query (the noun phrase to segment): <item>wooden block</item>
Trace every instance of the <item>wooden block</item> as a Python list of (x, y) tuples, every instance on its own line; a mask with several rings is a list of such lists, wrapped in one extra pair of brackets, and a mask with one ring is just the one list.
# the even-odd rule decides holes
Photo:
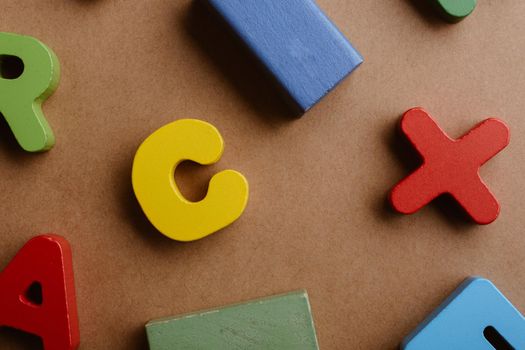
[(480, 278), (469, 278), (409, 336), (402, 342), (402, 350), (441, 350), (445, 349), (486, 350), (504, 350), (525, 349), (525, 319), (519, 312), (490, 281)]
[(459, 22), (473, 12), (477, 4), (477, 0), (434, 0), (438, 9), (446, 20), (450, 22)]
[(390, 195), (390, 200), (394, 208), (402, 214), (411, 214), (417, 211), (437, 197), (446, 193), (453, 196), (477, 224), (488, 224), (492, 222), (498, 217), (500, 209), (499, 203), (479, 176), (479, 168), (508, 145), (510, 137), (508, 127), (500, 120), (493, 118), (483, 121), (458, 140), (454, 140), (448, 137), (427, 112), (420, 108), (414, 108), (405, 113), (401, 121), (401, 130), (423, 158), (423, 163), (420, 168), (396, 185)]
[(69, 244), (64, 238), (54, 235), (44, 235), (33, 238), (26, 243), (0, 275), (0, 326), (7, 326), (40, 336), (46, 350), (72, 350), (77, 348), (79, 344), (79, 334), (71, 252)]
[(134, 158), (132, 173), (132, 182), (137, 199), (150, 222), (162, 233), (172, 239), (180, 241), (194, 241), (207, 236), (225, 227), (238, 219), (246, 207), (249, 189), (247, 181), (243, 175), (233, 170), (221, 171), (212, 177), (206, 197), (198, 202), (191, 202), (185, 199), (175, 183), (174, 176), (175, 169), (183, 160), (190, 160), (205, 165), (216, 163), (221, 158), (224, 148), (223, 138), (215, 127), (203, 121), (191, 119), (174, 121), (154, 132), (141, 144)]
[(318, 349), (317, 341), (308, 298), (305, 290), (288, 294), (260, 299), (245, 303), (176, 317), (152, 321), (146, 325), (147, 334), (151, 350), (193, 349), (198, 350), (236, 349), (265, 350), (271, 349), (302, 350), (311, 350)]
[(22, 148), (27, 151), (33, 152), (49, 150), (55, 143), (54, 135), (42, 111), (41, 105), (55, 90), (58, 86), (60, 71), (58, 59), (52, 50), (36, 39), (27, 36), (23, 36), (7, 33), (0, 33), (0, 97), (0, 111), (6, 119), (15, 137)]
[(265, 0), (206, 0), (233, 29), (282, 87), (287, 97), (300, 112), (307, 111), (344, 78), (363, 62), (362, 57), (312, 0), (289, 0), (285, 1)]

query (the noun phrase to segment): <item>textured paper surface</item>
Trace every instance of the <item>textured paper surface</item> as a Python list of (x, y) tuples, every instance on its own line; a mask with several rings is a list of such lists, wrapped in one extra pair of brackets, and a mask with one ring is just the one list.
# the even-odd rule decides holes
[[(289, 119), (287, 107), (246, 51), (189, 0), (2, 0), (0, 30), (36, 36), (54, 50), (61, 61), (62, 81), (43, 109), (58, 139), (50, 153), (29, 156), (18, 148), (4, 122), (0, 123), (0, 265), (4, 267), (29, 238), (48, 231), (65, 236), (72, 244), (81, 332), (81, 349), (146, 350), (146, 321), (304, 288), (308, 291), (321, 349), (397, 349), (400, 341), (470, 274), (490, 278), (518, 309), (525, 312), (525, 241), (523, 229), (525, 186), (525, 124), (524, 111), (525, 1), (481, 1), (473, 14), (459, 24), (450, 25), (409, 0), (318, 0), (319, 5), (365, 57), (365, 63), (301, 119)], [(199, 118), (215, 124), (227, 143), (222, 161), (211, 167), (186, 166), (176, 175), (189, 198), (200, 198), (212, 173), (229, 168), (242, 172), (250, 183), (250, 200), (243, 216), (232, 226), (204, 240), (189, 244), (174, 243), (159, 235), (142, 214), (131, 190), (131, 165), (135, 151), (144, 138), (164, 124), (179, 118)], [(402, 112), (417, 105), (425, 107), (451, 136), (458, 137), (486, 117), (497, 116), (509, 124), (512, 133), (510, 146), (484, 166), (480, 173), (503, 205), (498, 221), (486, 227), (472, 225), (442, 201), (408, 217), (392, 213), (385, 204), (388, 190), (414, 167), (411, 153), (395, 131)], [(1, 330), (1, 349), (36, 349), (28, 338)]]

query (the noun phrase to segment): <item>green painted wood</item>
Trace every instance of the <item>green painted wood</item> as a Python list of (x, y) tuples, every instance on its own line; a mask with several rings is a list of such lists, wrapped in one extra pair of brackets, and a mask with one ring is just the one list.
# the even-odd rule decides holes
[(54, 92), (58, 85), (60, 74), (59, 60), (54, 52), (43, 43), (32, 37), (2, 32), (0, 36), (0, 111), (7, 121), (15, 137), (22, 148), (27, 151), (32, 152), (46, 151), (53, 147), (56, 139), (42, 111), (42, 103)]
[(443, 15), (445, 19), (451, 22), (456, 22), (460, 21), (472, 13), (475, 8), (477, 4), (477, 0), (435, 0)]
[(146, 326), (150, 350), (248, 350), (319, 350), (308, 297), (306, 291), (299, 291), (288, 294), (255, 300), (245, 303), (169, 318), (151, 321)]

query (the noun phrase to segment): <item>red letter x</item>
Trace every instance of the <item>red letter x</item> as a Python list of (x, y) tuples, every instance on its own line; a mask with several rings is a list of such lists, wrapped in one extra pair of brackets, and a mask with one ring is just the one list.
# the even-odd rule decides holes
[(477, 224), (488, 224), (494, 221), (499, 213), (499, 203), (479, 176), (479, 168), (509, 144), (509, 129), (502, 121), (492, 118), (483, 121), (458, 140), (454, 140), (448, 137), (427, 112), (420, 108), (414, 108), (405, 113), (401, 121), (401, 130), (423, 158), (423, 164), (420, 168), (396, 185), (390, 194), (390, 200), (394, 208), (398, 211), (405, 214), (412, 214), (440, 195), (447, 193), (453, 196)]

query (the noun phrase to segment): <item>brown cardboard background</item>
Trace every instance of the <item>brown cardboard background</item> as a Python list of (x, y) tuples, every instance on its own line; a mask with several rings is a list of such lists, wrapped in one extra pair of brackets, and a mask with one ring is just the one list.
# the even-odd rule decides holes
[[(29, 155), (19, 150), (4, 122), (0, 128), (0, 266), (4, 266), (31, 236), (50, 231), (64, 236), (72, 243), (81, 333), (81, 349), (145, 350), (144, 322), (152, 319), (303, 288), (309, 292), (321, 349), (396, 349), (400, 341), (468, 275), (479, 274), (493, 280), (517, 307), (525, 312), (525, 242), (521, 226), (525, 211), (522, 202), (525, 195), (525, 127), (524, 110), (525, 2), (517, 0), (495, 1), (481, 0), (474, 14), (458, 25), (448, 25), (432, 15), (425, 6), (406, 0), (318, 0), (325, 11), (365, 57), (365, 63), (302, 119), (288, 118), (286, 109), (248, 56), (204, 14), (192, 9), (189, 0), (2, 0), (0, 15), (0, 30), (35, 36), (55, 50), (63, 67), (60, 88), (43, 107), (57, 137), (56, 147), (47, 154)], [(190, 245), (172, 242), (158, 234), (142, 215), (130, 187), (130, 168), (135, 149), (146, 136), (164, 124), (179, 118), (202, 118), (217, 126), (226, 141), (225, 155), (217, 165), (207, 168), (187, 166), (177, 175), (186, 193), (197, 199), (213, 172), (229, 167), (240, 171), (248, 178), (251, 188), (249, 206), (240, 220), (218, 234)], [(500, 219), (486, 227), (474, 226), (441, 205), (432, 205), (412, 216), (393, 215), (384, 203), (388, 190), (411, 169), (406, 166), (406, 149), (394, 131), (401, 113), (417, 104), (428, 109), (451, 136), (459, 136), (487, 116), (498, 116), (508, 123), (512, 133), (511, 146), (482, 168), (482, 175), (502, 204)], [(24, 337), (0, 331), (1, 349), (31, 349), (36, 346)]]

